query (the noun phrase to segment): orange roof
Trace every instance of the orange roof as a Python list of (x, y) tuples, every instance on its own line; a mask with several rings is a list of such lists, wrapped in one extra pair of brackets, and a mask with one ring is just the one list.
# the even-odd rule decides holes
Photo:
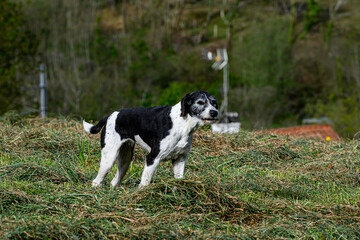
[(270, 129), (265, 130), (266, 132), (268, 131), (275, 134), (286, 135), (292, 136), (294, 137), (313, 138), (330, 141), (328, 140), (338, 140), (340, 139), (339, 135), (335, 132), (331, 126), (332, 125), (315, 124), (317, 125), (308, 125), (284, 128)]

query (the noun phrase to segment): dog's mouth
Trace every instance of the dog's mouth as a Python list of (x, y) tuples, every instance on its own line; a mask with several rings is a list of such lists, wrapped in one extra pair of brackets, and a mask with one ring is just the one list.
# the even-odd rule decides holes
[(203, 118), (202, 121), (203, 119), (204, 123), (209, 124), (214, 123), (214, 122), (219, 120), (219, 118)]

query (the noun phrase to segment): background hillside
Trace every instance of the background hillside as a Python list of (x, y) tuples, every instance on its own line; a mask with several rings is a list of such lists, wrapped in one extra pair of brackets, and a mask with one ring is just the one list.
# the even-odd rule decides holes
[(351, 137), (360, 130), (360, 2), (356, 0), (201, 0), (184, 1), (180, 0), (157, 1), (123, 0), (83, 0), (61, 1), (34, 0), (28, 1), (5, 0), (0, 2), (1, 30), (0, 59), (1, 114), (13, 109), (30, 113), (38, 106), (37, 90), (23, 90), (38, 83), (38, 67), (40, 62), (46, 63), (48, 83), (48, 112), (57, 115), (71, 115), (97, 119), (120, 107), (147, 106), (161, 104), (175, 104), (185, 93), (201, 88), (222, 99), (222, 74), (211, 69), (211, 63), (200, 58), (202, 49), (214, 50), (219, 47), (227, 47), (230, 59), (230, 110), (239, 112), (242, 126), (247, 129), (294, 125), (299, 124), (304, 117), (329, 117), (334, 123), (335, 128), (342, 136)]
[(136, 148), (133, 162), (120, 188), (115, 190), (108, 187), (115, 171), (111, 171), (102, 188), (92, 188), (91, 183), (98, 170), (100, 154), (99, 135), (89, 135), (84, 132), (79, 121), (64, 119), (31, 119), (1, 118), (0, 124), (0, 239), (7, 239), (215, 239), (359, 239), (360, 235), (360, 167), (359, 141), (327, 141), (298, 139), (245, 131), (232, 135), (215, 135), (204, 129), (196, 132), (187, 165), (184, 180), (173, 179), (171, 162), (162, 162), (150, 185), (141, 191), (137, 189), (144, 164), (145, 152)]

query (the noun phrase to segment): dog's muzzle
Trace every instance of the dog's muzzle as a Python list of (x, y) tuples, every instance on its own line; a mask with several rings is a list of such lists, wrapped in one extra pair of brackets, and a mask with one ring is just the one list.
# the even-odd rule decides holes
[(210, 110), (209, 113), (210, 117), (208, 118), (204, 118), (202, 119), (205, 123), (210, 124), (218, 120), (219, 120), (220, 115), (218, 111), (216, 110)]
[(218, 118), (219, 113), (217, 112), (219, 111), (211, 110), (210, 110), (209, 114), (210, 112), (210, 117), (216, 119), (214, 118)]

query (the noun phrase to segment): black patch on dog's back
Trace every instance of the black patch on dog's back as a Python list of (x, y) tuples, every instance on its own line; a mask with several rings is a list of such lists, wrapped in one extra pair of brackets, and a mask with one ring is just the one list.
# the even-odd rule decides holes
[(151, 147), (151, 151), (147, 158), (147, 164), (152, 165), (154, 159), (158, 154), (160, 150), (160, 141), (169, 135), (170, 130), (173, 126), (170, 114), (172, 107), (170, 106), (159, 106), (147, 108), (143, 107), (124, 109), (120, 110), (116, 120), (116, 124), (115, 129), (120, 135), (121, 139), (125, 139), (129, 138), (135, 141), (135, 136), (139, 135), (146, 144)]

